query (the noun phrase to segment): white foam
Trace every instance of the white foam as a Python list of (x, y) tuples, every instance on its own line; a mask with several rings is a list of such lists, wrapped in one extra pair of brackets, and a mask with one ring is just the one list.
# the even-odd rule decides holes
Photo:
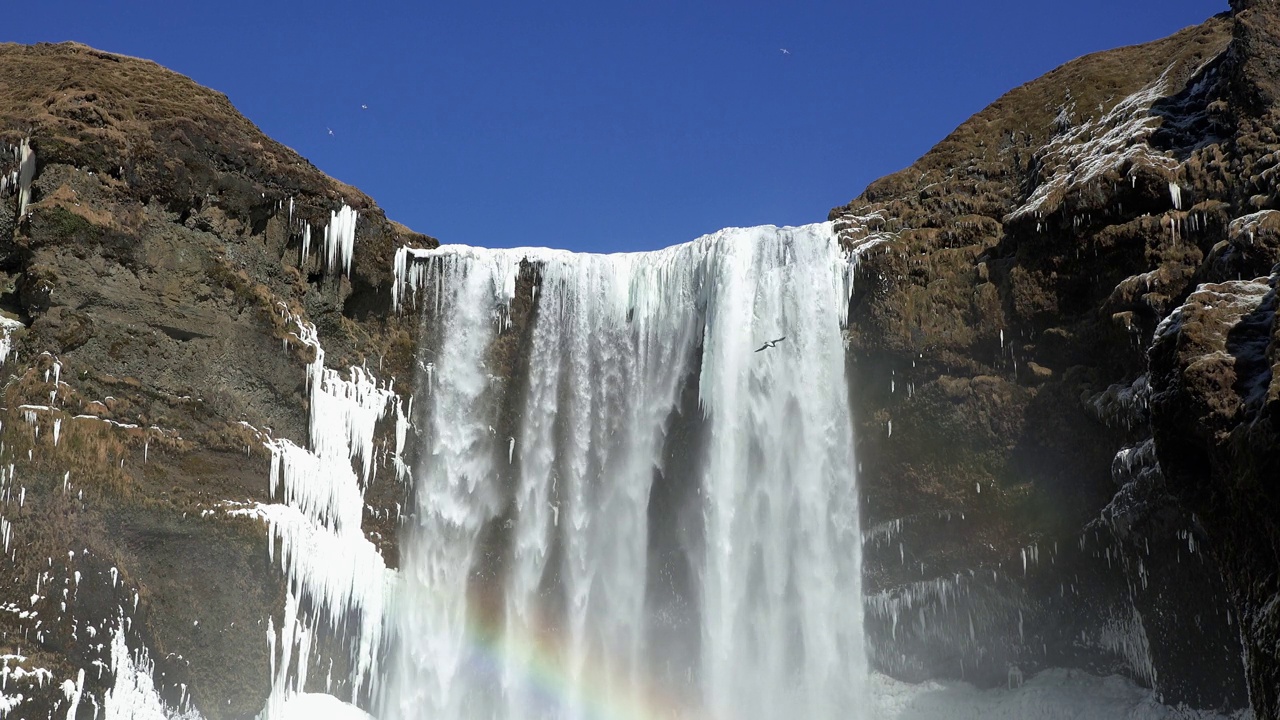
[(1104, 718), (1110, 720), (1238, 720), (1252, 717), (1248, 711), (1227, 715), (1210, 712), (1168, 707), (1160, 703), (1151, 690), (1139, 687), (1119, 676), (1099, 677), (1072, 670), (1050, 669), (1026, 680), (1020, 687), (981, 690), (965, 683), (932, 681), (918, 684), (903, 683), (879, 674), (873, 674), (871, 681), (872, 717), (882, 720), (1092, 720)]
[[(637, 700), (642, 678), (655, 669), (688, 686), (711, 716), (845, 718), (864, 695), (856, 679), (866, 676), (860, 603), (859, 538), (841, 331), (851, 286), (850, 257), (840, 252), (830, 223), (802, 227), (729, 229), (657, 252), (596, 255), (541, 249), (490, 250), (461, 246), (399, 251), (395, 266), (397, 306), (418, 305), (440, 324), (432, 358), (427, 457), (418, 479), (415, 520), (401, 546), (403, 572), (392, 680), (384, 713), (387, 717), (524, 718), (536, 705), (537, 691), (523, 679), (528, 651), (519, 640), (538, 631), (547, 610), (546, 576), (552, 576), (566, 605), (557, 633), (568, 688), (554, 717), (576, 717), (588, 694), (623, 708)], [(699, 403), (706, 420), (705, 466), (680, 469), (699, 485), (707, 546), (691, 559), (700, 576), (688, 599), (703, 620), (699, 653), (671, 659), (682, 667), (665, 670), (648, 666), (648, 507), (654, 470), (663, 466), (668, 426), (689, 366), (699, 377)], [(501, 512), (507, 472), (516, 473), (501, 613), (511, 641), (495, 679), (476, 676), (467, 644), (468, 599), (482, 529)], [(491, 393), (503, 383), (485, 365), (493, 338), (507, 330), (522, 271), (538, 277), (524, 412), (509, 437), (497, 431)], [(786, 340), (764, 353), (754, 353), (761, 341), (786, 335)], [(590, 684), (589, 677), (616, 678), (604, 688)]]

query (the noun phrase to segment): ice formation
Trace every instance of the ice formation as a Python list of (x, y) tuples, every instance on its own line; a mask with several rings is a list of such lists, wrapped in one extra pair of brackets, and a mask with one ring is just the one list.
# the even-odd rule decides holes
[(16, 329), (26, 327), (20, 322), (0, 315), (0, 364), (3, 364), (7, 359), (12, 347), (12, 337), (13, 333)]
[(343, 273), (349, 276), (353, 256), (357, 217), (356, 210), (344, 204), (340, 210), (331, 213), (330, 221), (324, 232), (323, 250), (326, 267), (330, 273), (336, 273), (340, 266)]
[(1274, 210), (1262, 210), (1233, 219), (1229, 224), (1228, 236), (1233, 239), (1241, 239), (1249, 244), (1253, 243), (1256, 232), (1262, 225), (1280, 216), (1280, 211)]
[[(848, 718), (863, 705), (866, 669), (860, 603), (860, 545), (841, 327), (851, 288), (851, 258), (841, 252), (830, 223), (803, 227), (731, 229), (652, 254), (580, 255), (548, 250), (404, 249), (396, 256), (396, 305), (423, 307), (438, 324), (428, 404), (429, 429), (416, 484), (416, 509), (402, 544), (403, 577), (381, 718), (581, 717), (594, 708), (637, 708), (659, 717), (683, 708), (719, 718)], [(530, 337), (523, 409), (509, 434), (495, 402), (505, 383), (486, 366), (492, 341), (511, 326), (511, 302), (528, 279), (537, 309)], [(494, 598), (486, 611), (471, 601), (475, 576), (488, 576), (483, 536), (501, 516), (507, 545), (504, 571), (483, 594)], [(650, 498), (673, 490), (686, 493), (665, 521), (650, 514)], [(540, 671), (554, 675), (554, 698), (536, 681)], [(752, 352), (764, 339), (788, 337), (767, 353)], [(680, 567), (691, 574), (681, 582), (657, 580)], [(673, 427), (682, 412), (699, 430)], [(681, 443), (691, 444), (687, 457), (673, 457)], [(656, 521), (674, 526), (650, 532)]]
[(1150, 685), (1156, 685), (1157, 675), (1142, 616), (1136, 608), (1130, 608), (1128, 615), (1112, 617), (1103, 628), (1100, 639), (1103, 646), (1124, 658), (1137, 676)]
[(194, 709), (184, 707), (174, 708), (167, 705), (160, 697), (153, 680), (154, 667), (145, 649), (133, 653), (128, 647), (124, 633), (125, 619), (122, 614), (112, 634), (110, 652), (111, 671), (114, 679), (112, 688), (107, 690), (103, 699), (104, 720), (199, 720), (200, 716)]
[(31, 149), (28, 139), (23, 139), (19, 145), (19, 165), (17, 181), (19, 217), (24, 214), (31, 199), (31, 183), (34, 177), (36, 161), (35, 151)]
[[(1033, 215), (1037, 217), (1049, 210), (1072, 188), (1088, 185), (1110, 171), (1116, 170), (1128, 173), (1141, 166), (1155, 167), (1165, 174), (1173, 174), (1178, 164), (1176, 159), (1151, 147), (1146, 140), (1164, 123), (1164, 118), (1150, 110), (1154, 104), (1173, 90), (1169, 68), (1149, 85), (1123, 99), (1101, 117), (1087, 121), (1056, 136), (1047, 146), (1042, 159), (1044, 180), (1036, 188), (1026, 203), (1010, 214), (1011, 218)], [(1169, 186), (1172, 200), (1176, 207), (1183, 202), (1178, 184), (1171, 180)]]
[(301, 262), (304, 266), (309, 258), (311, 242), (311, 227), (309, 222), (304, 222), (303, 225), (301, 247)]
[[(357, 211), (344, 203), (339, 210), (331, 211), (329, 223), (324, 228), (319, 250), (319, 263), (326, 272), (332, 275), (340, 272), (349, 276), (353, 259), (355, 238), (358, 215)], [(289, 206), (289, 222), (300, 235), (301, 244), (300, 253), (300, 264), (306, 266), (311, 256), (313, 231), (310, 222), (302, 221), (299, 226), (293, 225), (294, 202), (290, 197)]]
[(270, 524), (272, 554), (288, 578), (286, 612), (278, 634), (274, 629), (269, 633), (275, 670), (272, 691), (264, 716), (281, 718), (292, 697), (304, 690), (311, 642), (319, 624), (338, 632), (348, 640), (351, 654), (351, 693), (357, 698), (379, 674), (378, 663), (386, 607), (396, 579), (361, 528), (365, 491), (373, 475), (375, 459), (374, 431), (377, 423), (388, 414), (395, 416), (397, 445), (393, 463), (402, 478), (409, 470), (400, 455), (406, 439), (408, 422), (398, 396), (361, 367), (350, 368), (346, 375), (325, 366), (325, 356), (313, 325), (293, 317), (298, 341), (312, 348), (315, 356), (307, 371), (310, 412), (310, 450), (280, 438), (266, 442), (272, 456), (270, 491), (279, 503), (232, 510), (231, 514), (252, 515)]

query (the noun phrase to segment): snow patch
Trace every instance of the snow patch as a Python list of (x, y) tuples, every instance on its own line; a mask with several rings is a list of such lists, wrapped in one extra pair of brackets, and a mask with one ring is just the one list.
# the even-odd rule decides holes
[(1233, 219), (1228, 225), (1228, 236), (1234, 240), (1247, 240), (1247, 244), (1253, 244), (1255, 235), (1259, 227), (1273, 217), (1280, 217), (1280, 211), (1268, 209), (1249, 214)]
[[(1009, 215), (1010, 220), (1051, 211), (1056, 203), (1073, 188), (1089, 184), (1112, 170), (1124, 170), (1134, 182), (1133, 169), (1140, 167), (1156, 167), (1171, 175), (1177, 168), (1177, 160), (1150, 147), (1146, 141), (1161, 125), (1163, 118), (1151, 112), (1152, 106), (1171, 91), (1170, 67), (1155, 81), (1119, 102), (1114, 108), (1099, 118), (1087, 121), (1055, 137), (1046, 147), (1041, 159), (1044, 179), (1036, 188), (1027, 202)], [(1180, 189), (1171, 181), (1170, 192), (1175, 205), (1181, 204)]]
[(357, 707), (344, 702), (330, 695), (315, 693), (296, 693), (280, 709), (278, 720), (315, 720), (319, 718), (326, 720), (374, 720), (372, 716)]

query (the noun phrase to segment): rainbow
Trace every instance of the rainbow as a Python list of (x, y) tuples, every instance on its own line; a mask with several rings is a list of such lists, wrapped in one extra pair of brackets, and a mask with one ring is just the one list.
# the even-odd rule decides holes
[[(584, 720), (703, 720), (703, 712), (689, 699), (677, 698), (646, 679), (621, 678), (608, 672), (609, 663), (587, 661), (576, 679), (566, 660), (569, 654), (560, 639), (561, 634), (551, 629), (520, 632), (510, 630), (500, 612), (489, 611), (470, 602), (465, 634), (463, 674), (468, 679), (501, 683), (510, 681), (514, 671), (516, 682), (521, 683), (532, 715), (546, 717), (578, 717)], [(623, 688), (634, 686), (620, 698), (608, 692), (608, 688)]]

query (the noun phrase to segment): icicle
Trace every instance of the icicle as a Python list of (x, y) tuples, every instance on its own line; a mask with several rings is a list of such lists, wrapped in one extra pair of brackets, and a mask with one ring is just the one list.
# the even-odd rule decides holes
[(331, 213), (330, 224), (325, 228), (324, 241), (324, 253), (326, 265), (329, 272), (334, 273), (341, 267), (343, 273), (349, 276), (352, 260), (357, 218), (357, 214), (355, 210), (344, 204), (340, 210)]
[(24, 215), (31, 198), (31, 183), (34, 177), (36, 162), (35, 152), (30, 147), (29, 140), (24, 138), (19, 145), (20, 162), (17, 181), (18, 187), (18, 217), (20, 218)]

